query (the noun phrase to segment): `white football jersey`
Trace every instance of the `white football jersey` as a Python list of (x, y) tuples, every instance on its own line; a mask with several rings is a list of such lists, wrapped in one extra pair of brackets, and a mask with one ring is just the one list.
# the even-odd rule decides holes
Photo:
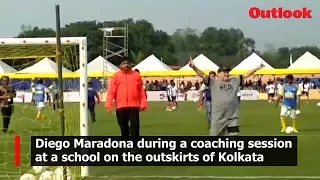
[(177, 96), (178, 92), (178, 90), (175, 86), (169, 85), (167, 87), (167, 95), (170, 96)]
[(276, 88), (274, 84), (271, 84), (267, 86), (266, 89), (269, 94), (271, 94), (275, 93)]
[(309, 92), (311, 85), (310, 87), (310, 83), (305, 83), (307, 84), (303, 84), (303, 91), (305, 92)]
[(298, 84), (299, 89), (303, 89), (303, 83), (302, 82)]

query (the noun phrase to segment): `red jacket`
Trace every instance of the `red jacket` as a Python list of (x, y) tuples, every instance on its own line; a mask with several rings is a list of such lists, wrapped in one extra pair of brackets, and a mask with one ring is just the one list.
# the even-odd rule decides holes
[(134, 71), (124, 72), (126, 71), (120, 71), (116, 73), (115, 73), (111, 80), (108, 91), (107, 98), (105, 106), (108, 109), (112, 109), (113, 105), (113, 100), (115, 100), (116, 106), (117, 109), (122, 108), (131, 107), (135, 107), (145, 109), (147, 108), (147, 104), (145, 91), (143, 87), (143, 83), (141, 78), (138, 72)]

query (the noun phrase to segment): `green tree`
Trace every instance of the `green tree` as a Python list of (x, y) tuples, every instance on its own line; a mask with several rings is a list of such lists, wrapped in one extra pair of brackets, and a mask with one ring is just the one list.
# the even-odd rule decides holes
[[(256, 48), (254, 39), (246, 36), (240, 29), (232, 28), (227, 29), (212, 27), (208, 27), (202, 33), (190, 28), (182, 29), (178, 29), (171, 35), (159, 29), (155, 29), (152, 23), (142, 19), (136, 21), (132, 19), (124, 19), (119, 21), (108, 21), (104, 22), (90, 21), (81, 21), (75, 22), (65, 25), (62, 29), (62, 36), (86, 36), (88, 39), (88, 57), (90, 61), (100, 55), (103, 55), (103, 33), (100, 29), (106, 24), (110, 27), (117, 27), (122, 26), (126, 23), (129, 28), (129, 50), (128, 54), (129, 58), (133, 59), (136, 64), (140, 62), (150, 55), (154, 55), (163, 59), (164, 63), (171, 65), (186, 65), (189, 56), (195, 57), (200, 54), (204, 54), (215, 63), (219, 65), (227, 65), (234, 67), (253, 52), (259, 53), (260, 56), (272, 66), (276, 68), (287, 68), (289, 65), (289, 57), (291, 52), (294, 61), (308, 51), (320, 59), (320, 48), (313, 46), (294, 47), (290, 49), (287, 47), (282, 47), (277, 49), (270, 45), (266, 52), (260, 53)], [(18, 37), (55, 37), (55, 30), (48, 28), (32, 27), (29, 25), (22, 25)], [(115, 45), (123, 46), (123, 40), (119, 38), (113, 38), (108, 40)], [(112, 64), (119, 65), (119, 56), (115, 56), (108, 59)], [(110, 47), (110, 51), (117, 51), (116, 47)], [(74, 49), (71, 54), (77, 54)], [(77, 60), (71, 63), (77, 64)]]

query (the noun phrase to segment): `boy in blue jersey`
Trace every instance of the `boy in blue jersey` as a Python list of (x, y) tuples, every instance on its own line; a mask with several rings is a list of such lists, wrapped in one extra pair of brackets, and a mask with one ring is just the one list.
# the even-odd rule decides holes
[(43, 85), (43, 80), (38, 80), (37, 86), (36, 84), (34, 90), (34, 91), (36, 107), (38, 112), (36, 117), (37, 119), (41, 119), (43, 118), (42, 113), (42, 111), (45, 106), (45, 95), (48, 91), (49, 92), (48, 88)]
[(90, 78), (88, 81), (88, 109), (90, 113), (91, 119), (93, 123), (96, 123), (95, 108), (96, 100), (97, 98), (97, 103), (101, 102), (100, 101), (97, 91), (93, 88), (92, 84), (92, 80)]
[(282, 88), (277, 91), (278, 95), (278, 97), (276, 105), (276, 107), (280, 100), (282, 100), (282, 104), (280, 116), (281, 120), (281, 123), (282, 127), (281, 132), (285, 132), (286, 126), (286, 119), (289, 115), (290, 116), (292, 120), (292, 126), (296, 134), (298, 131), (296, 127), (296, 111), (299, 111), (301, 91), (303, 91), (295, 84), (293, 84), (294, 78), (292, 74), (286, 76), (287, 83), (282, 86)]

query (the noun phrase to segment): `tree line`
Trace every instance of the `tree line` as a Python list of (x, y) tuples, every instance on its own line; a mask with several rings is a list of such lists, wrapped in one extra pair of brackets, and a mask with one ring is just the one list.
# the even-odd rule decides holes
[[(88, 55), (89, 61), (103, 54), (103, 32), (100, 30), (106, 22), (110, 27), (122, 26), (127, 23), (129, 31), (128, 35), (129, 43), (129, 49), (128, 56), (137, 64), (147, 57), (152, 54), (163, 60), (163, 62), (169, 65), (186, 65), (189, 56), (196, 56), (202, 53), (218, 65), (226, 65), (234, 67), (253, 52), (258, 54), (272, 66), (276, 68), (287, 68), (289, 65), (289, 56), (291, 52), (294, 61), (307, 51), (320, 58), (320, 48), (313, 46), (305, 46), (289, 48), (287, 47), (275, 48), (270, 44), (266, 51), (262, 53), (255, 47), (255, 39), (246, 36), (240, 29), (232, 28), (227, 29), (214, 27), (208, 27), (202, 32), (190, 28), (182, 29), (178, 29), (171, 35), (164, 31), (154, 28), (153, 24), (145, 20), (124, 19), (119, 21), (100, 22), (94, 21), (80, 21), (71, 23), (64, 26), (61, 30), (62, 36), (68, 37), (77, 37), (86, 36), (88, 39)], [(55, 30), (50, 28), (38, 27), (33, 27), (22, 25), (21, 32), (17, 37), (24, 38), (51, 37), (55, 37)], [(115, 65), (119, 65), (119, 56), (114, 56), (108, 60)], [(112, 43), (122, 45), (123, 40), (117, 39), (111, 39)]]

